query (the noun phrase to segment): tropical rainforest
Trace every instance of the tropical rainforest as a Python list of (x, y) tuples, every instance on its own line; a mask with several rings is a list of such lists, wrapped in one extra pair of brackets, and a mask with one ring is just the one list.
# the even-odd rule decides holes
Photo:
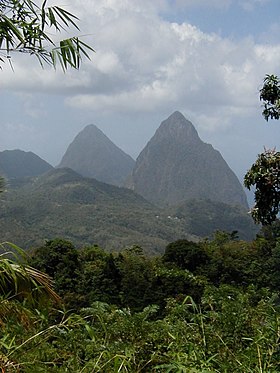
[(147, 256), (139, 246), (128, 247), (117, 253), (110, 253), (97, 246), (77, 248), (70, 242), (60, 238), (47, 241), (44, 245), (22, 254), (14, 245), (3, 244), (0, 279), (2, 293), (0, 306), (1, 322), (1, 367), (4, 372), (242, 372), (278, 372), (280, 368), (279, 336), (280, 318), (279, 285), (280, 247), (280, 224), (278, 220), (270, 226), (264, 228), (254, 241), (249, 242), (239, 240), (236, 232), (227, 233), (222, 231), (215, 232), (212, 238), (196, 243), (186, 240), (178, 240), (167, 245), (164, 254), (159, 256)]

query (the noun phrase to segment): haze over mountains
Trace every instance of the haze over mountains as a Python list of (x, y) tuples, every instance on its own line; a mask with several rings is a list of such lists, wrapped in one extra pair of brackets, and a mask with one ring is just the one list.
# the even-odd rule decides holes
[(85, 127), (75, 138), (69, 146), (58, 167), (69, 167), (83, 176), (87, 177), (94, 178), (100, 181), (115, 185), (122, 185), (134, 166), (135, 161), (128, 155), (119, 148), (99, 129), (94, 125), (92, 124)]
[[(0, 153), (0, 173), (10, 179), (8, 191), (1, 196), (0, 221), (0, 233), (3, 240), (11, 241), (23, 247), (43, 244), (44, 240), (59, 237), (67, 238), (79, 245), (98, 244), (109, 250), (119, 250), (128, 245), (138, 244), (148, 252), (162, 252), (167, 243), (180, 238), (195, 239), (211, 235), (215, 230), (238, 231), (241, 239), (253, 239), (258, 229), (247, 212), (248, 208), (246, 196), (238, 179), (223, 159), (220, 153), (200, 139), (193, 125), (180, 112), (176, 112), (164, 121), (138, 157), (136, 162), (115, 145), (95, 125), (90, 125), (78, 134), (68, 148), (57, 170), (34, 154), (16, 150)], [(122, 184), (129, 186), (132, 190), (119, 186)]]
[(16, 150), (7, 150), (0, 152), (0, 175), (1, 175), (8, 179), (15, 178), (34, 176), (40, 175), (54, 168), (48, 163), (32, 152), (26, 152), (18, 149)]
[(161, 124), (152, 138), (137, 158), (136, 162), (114, 144), (94, 125), (87, 126), (78, 134), (69, 146), (58, 167), (69, 167), (83, 176), (95, 178), (100, 181), (116, 185), (124, 185), (132, 189), (149, 201), (159, 205), (177, 205), (188, 199), (204, 198), (233, 205), (239, 205), (248, 208), (246, 195), (237, 177), (229, 167), (219, 152), (210, 145), (205, 143), (200, 139), (196, 130), (191, 122), (187, 120), (180, 112), (176, 111), (165, 120)]

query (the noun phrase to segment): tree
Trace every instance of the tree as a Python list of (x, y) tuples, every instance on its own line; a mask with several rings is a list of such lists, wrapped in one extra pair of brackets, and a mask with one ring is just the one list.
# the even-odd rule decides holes
[(47, 7), (47, 0), (43, 1), (41, 7), (31, 0), (5, 0), (0, 2), (0, 64), (8, 60), (11, 64), (11, 57), (14, 52), (24, 53), (36, 56), (42, 66), (46, 64), (56, 67), (58, 63), (65, 71), (68, 67), (79, 68), (83, 57), (90, 58), (88, 53), (94, 49), (85, 43), (78, 37), (72, 37), (65, 39), (59, 41), (58, 46), (53, 37), (53, 32), (57, 33), (72, 27), (79, 30), (77, 23), (78, 19), (75, 15), (60, 7), (56, 6)]
[(260, 98), (262, 102), (263, 100), (264, 106), (263, 115), (267, 122), (269, 118), (272, 119), (277, 119), (277, 121), (280, 117), (280, 82), (277, 76), (273, 75), (266, 75), (265, 79), (264, 80), (264, 84), (260, 91)]
[(150, 297), (150, 293), (152, 273), (152, 268), (151, 261), (147, 258), (145, 256), (142, 248), (136, 245), (123, 250), (116, 259), (115, 263), (119, 271), (120, 289), (121, 306), (130, 308), (134, 311), (139, 311), (148, 305), (147, 299)]
[(165, 252), (162, 258), (164, 263), (173, 263), (178, 267), (182, 269), (187, 269), (192, 272), (195, 272), (198, 267), (204, 265), (209, 259), (206, 253), (203, 249), (200, 244), (195, 242), (189, 241), (185, 239), (181, 239), (167, 245)]
[[(244, 185), (250, 190), (252, 186), (255, 186), (255, 205), (251, 211), (253, 219), (257, 223), (261, 223), (264, 225), (268, 225), (277, 219), (280, 206), (280, 153), (274, 149), (272, 150), (265, 150), (263, 153), (259, 154), (256, 161), (247, 172), (244, 178)], [(280, 82), (277, 76), (273, 75), (267, 75), (264, 79), (264, 84), (260, 91), (260, 98), (264, 105), (263, 115), (266, 120), (271, 119), (280, 119)]]
[(71, 242), (60, 238), (45, 241), (45, 245), (34, 250), (31, 259), (31, 265), (53, 278), (55, 282), (55, 289), (61, 294), (63, 294), (75, 291), (79, 277), (80, 264), (77, 250)]
[(276, 152), (275, 150), (268, 150), (258, 155), (256, 162), (251, 167), (244, 177), (244, 185), (250, 190), (251, 186), (255, 185), (255, 205), (251, 212), (253, 218), (256, 223), (261, 223), (264, 225), (270, 224), (276, 220), (280, 206), (280, 152)]
[(83, 248), (79, 251), (79, 257), (81, 264), (81, 275), (79, 281), (79, 290), (85, 297), (86, 302), (91, 304), (95, 301), (99, 301), (111, 304), (120, 304), (120, 299), (119, 292), (120, 294), (121, 277), (120, 272), (115, 262), (115, 259), (112, 253), (107, 253), (102, 249), (96, 245)]

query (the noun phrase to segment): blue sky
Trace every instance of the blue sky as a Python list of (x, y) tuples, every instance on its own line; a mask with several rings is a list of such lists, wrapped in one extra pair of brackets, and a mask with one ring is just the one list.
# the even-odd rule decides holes
[(203, 141), (210, 143), (219, 151), (240, 179), (264, 147), (279, 147), (280, 122), (266, 123), (262, 118), (258, 92), (266, 73), (280, 74), (280, 0), (274, 0), (111, 0), (58, 0), (51, 0), (50, 4), (62, 5), (79, 16), (81, 33), (86, 36), (84, 40), (95, 48), (96, 53), (92, 55), (92, 62), (86, 61), (79, 71), (68, 71), (65, 75), (59, 70), (41, 69), (36, 60), (27, 56), (13, 55), (14, 73), (6, 64), (0, 73), (0, 105), (1, 109), (0, 124), (1, 133), (0, 150), (19, 148), (32, 151), (52, 164), (57, 165), (69, 144), (81, 129), (91, 123), (97, 125), (108, 137), (126, 152), (135, 158), (153, 135), (160, 123), (176, 110), (181, 111), (194, 125)]
[[(170, 5), (173, 10), (168, 13), (162, 12), (163, 17), (172, 22), (175, 18), (177, 22), (188, 22), (195, 25), (204, 32), (209, 33), (217, 33), (224, 37), (239, 39), (246, 37), (251, 36), (257, 41), (263, 41), (263, 36), (269, 36), (271, 25), (277, 25), (279, 31), (279, 21), (280, 5), (278, 0), (264, 1), (213, 1), (198, 1), (194, 4), (187, 6), (172, 6), (175, 2), (170, 0)], [(274, 32), (272, 36), (276, 42), (277, 35)], [(188, 1), (182, 1), (181, 4), (188, 3)]]

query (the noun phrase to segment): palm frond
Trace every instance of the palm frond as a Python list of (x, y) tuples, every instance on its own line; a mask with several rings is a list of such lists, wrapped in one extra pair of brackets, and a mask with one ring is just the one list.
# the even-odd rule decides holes
[[(26, 258), (26, 255), (24, 251), (11, 243), (0, 243), (0, 248), (4, 249), (8, 246), (14, 250), (6, 251), (0, 255), (0, 294), (9, 298), (21, 300), (26, 300), (32, 303), (39, 303), (44, 300), (51, 300), (55, 302), (60, 302), (60, 298), (57, 293), (53, 289), (53, 281), (48, 275), (34, 268), (22, 263), (22, 259)], [(16, 258), (12, 261), (11, 257)]]

